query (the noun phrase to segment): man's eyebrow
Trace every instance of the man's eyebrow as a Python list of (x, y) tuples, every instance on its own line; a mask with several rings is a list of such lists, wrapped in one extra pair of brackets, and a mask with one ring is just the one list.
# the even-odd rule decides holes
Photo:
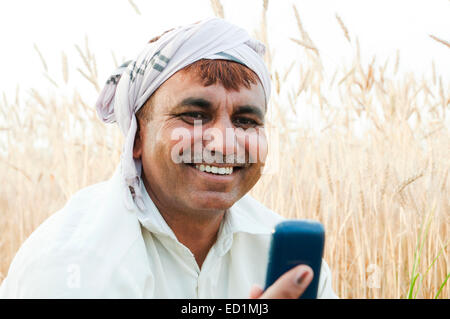
[(211, 109), (212, 107), (212, 103), (204, 98), (189, 97), (184, 99), (177, 105), (177, 107), (190, 106), (195, 106), (206, 109)]
[(260, 108), (250, 105), (244, 105), (236, 108), (236, 109), (234, 112), (235, 115), (244, 114), (252, 114), (256, 115), (262, 122), (264, 119), (264, 115)]

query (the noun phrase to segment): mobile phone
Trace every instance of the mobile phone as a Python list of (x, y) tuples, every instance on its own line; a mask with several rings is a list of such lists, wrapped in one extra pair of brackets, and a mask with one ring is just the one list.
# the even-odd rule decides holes
[(312, 281), (299, 299), (313, 299), (317, 298), (317, 294), (323, 253), (325, 238), (325, 234), (323, 225), (317, 221), (307, 220), (287, 220), (276, 225), (272, 235), (269, 253), (269, 258), (266, 276), (265, 290), (272, 285), (279, 277), (289, 270), (300, 264), (305, 264), (309, 266), (313, 269), (314, 275)]

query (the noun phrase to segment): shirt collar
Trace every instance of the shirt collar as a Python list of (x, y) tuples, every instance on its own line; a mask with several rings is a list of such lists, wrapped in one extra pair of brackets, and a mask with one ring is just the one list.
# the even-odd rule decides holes
[[(270, 222), (267, 224), (261, 216), (262, 210), (269, 210), (248, 194), (247, 194), (226, 211), (220, 227), (217, 241), (219, 242), (225, 238), (232, 237), (233, 234), (238, 233), (258, 234), (263, 235), (271, 234), (273, 226)], [(137, 216), (142, 226), (152, 233), (164, 235), (176, 240), (176, 236), (172, 230), (161, 215), (158, 209), (148, 194), (141, 179), (140, 184), (142, 190), (144, 202), (146, 208), (143, 212), (137, 209)]]

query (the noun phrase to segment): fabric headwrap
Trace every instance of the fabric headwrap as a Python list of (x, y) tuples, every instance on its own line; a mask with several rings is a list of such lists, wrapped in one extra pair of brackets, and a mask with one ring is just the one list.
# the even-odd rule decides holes
[(266, 104), (270, 97), (270, 76), (263, 60), (265, 46), (260, 42), (250, 37), (248, 33), (243, 29), (218, 18), (210, 18), (193, 24), (178, 27), (162, 35), (157, 41), (147, 44), (136, 60), (127, 62), (120, 67), (110, 76), (97, 101), (96, 105), (97, 113), (101, 120), (108, 123), (117, 122), (125, 138), (120, 161), (120, 171), (132, 196), (127, 196), (127, 208), (131, 209), (134, 202), (140, 210), (144, 210), (145, 206), (143, 201), (140, 182), (142, 166), (141, 159), (133, 159), (133, 151), (134, 141), (137, 129), (137, 120), (135, 114), (145, 103), (152, 94), (172, 75), (189, 64), (201, 59), (221, 59), (239, 62), (254, 71), (258, 76), (265, 92)]

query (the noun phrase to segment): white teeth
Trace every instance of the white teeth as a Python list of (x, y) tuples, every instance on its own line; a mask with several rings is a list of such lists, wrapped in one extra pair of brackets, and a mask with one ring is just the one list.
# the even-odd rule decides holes
[(233, 167), (219, 167), (207, 165), (200, 164), (202, 165), (195, 165), (195, 167), (199, 170), (203, 172), (205, 172), (205, 171), (210, 173), (222, 175), (228, 175), (232, 174), (233, 170)]

